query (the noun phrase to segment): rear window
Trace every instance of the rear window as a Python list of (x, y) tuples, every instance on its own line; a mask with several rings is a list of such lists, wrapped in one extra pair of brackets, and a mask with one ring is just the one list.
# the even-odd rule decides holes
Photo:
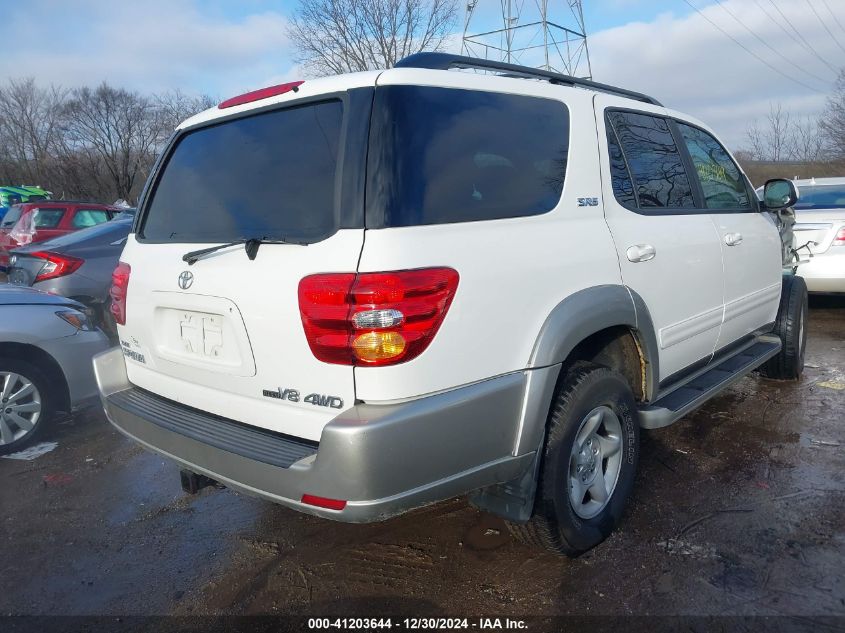
[(487, 220), (536, 215), (550, 211), (560, 201), (566, 170), (569, 141), (569, 119), (566, 105), (547, 99), (487, 92), (415, 86), (390, 86), (377, 89), (370, 138), (367, 197), (367, 225), (375, 228)]
[(822, 209), (845, 208), (845, 184), (837, 185), (804, 185), (799, 187), (799, 199), (793, 208), (806, 210), (817, 209)]
[(339, 99), (271, 111), (222, 123), (187, 133), (177, 143), (166, 162), (146, 210), (141, 231), (143, 239), (160, 242), (223, 242), (246, 238), (287, 238), (314, 241), (328, 237), (336, 231), (339, 223), (336, 178), (343, 109)]

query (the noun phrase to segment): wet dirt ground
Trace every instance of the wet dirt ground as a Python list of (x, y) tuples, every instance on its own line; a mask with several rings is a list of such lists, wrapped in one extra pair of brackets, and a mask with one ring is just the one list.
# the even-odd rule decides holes
[(802, 381), (781, 383), (750, 376), (694, 414), (667, 429), (645, 433), (638, 483), (622, 527), (602, 545), (576, 560), (561, 558), (515, 543), (500, 520), (475, 510), (463, 500), (445, 502), (378, 525), (346, 525), (320, 520), (223, 489), (206, 489), (192, 498), (181, 493), (176, 466), (133, 445), (111, 428), (97, 411), (63, 420), (44, 439), (58, 441), (58, 448), (32, 461), (0, 460), (0, 614), (75, 614), (100, 615), (165, 614), (463, 615), (646, 614), (845, 616), (845, 298), (813, 298), (811, 304), (807, 367)]

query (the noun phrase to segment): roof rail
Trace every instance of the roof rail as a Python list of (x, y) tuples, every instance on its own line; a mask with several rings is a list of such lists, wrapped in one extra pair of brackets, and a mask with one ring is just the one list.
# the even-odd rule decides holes
[(448, 70), (454, 68), (481, 69), (499, 71), (510, 76), (544, 79), (554, 84), (576, 86), (621, 96), (662, 107), (661, 103), (648, 95), (589, 80), (577, 78), (555, 72), (492, 60), (455, 55), (446, 53), (423, 52), (411, 55), (397, 62), (396, 67)]

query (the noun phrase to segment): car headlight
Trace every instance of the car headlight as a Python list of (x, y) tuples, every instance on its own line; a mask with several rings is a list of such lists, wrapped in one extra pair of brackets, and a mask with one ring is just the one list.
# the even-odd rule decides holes
[(13, 255), (9, 258), (9, 265), (11, 266), (15, 266), (17, 261), (17, 256)]
[(92, 331), (96, 329), (96, 327), (88, 314), (75, 310), (64, 310), (56, 312), (57, 316), (76, 328), (77, 330)]

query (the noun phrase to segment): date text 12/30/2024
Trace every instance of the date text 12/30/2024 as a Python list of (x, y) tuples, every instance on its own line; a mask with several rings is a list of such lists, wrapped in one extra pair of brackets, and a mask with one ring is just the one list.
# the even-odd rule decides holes
[(350, 618), (309, 618), (307, 627), (311, 630), (366, 630), (388, 629), (411, 630), (524, 630), (528, 628), (525, 620), (506, 618), (496, 618), (482, 617), (480, 618)]

